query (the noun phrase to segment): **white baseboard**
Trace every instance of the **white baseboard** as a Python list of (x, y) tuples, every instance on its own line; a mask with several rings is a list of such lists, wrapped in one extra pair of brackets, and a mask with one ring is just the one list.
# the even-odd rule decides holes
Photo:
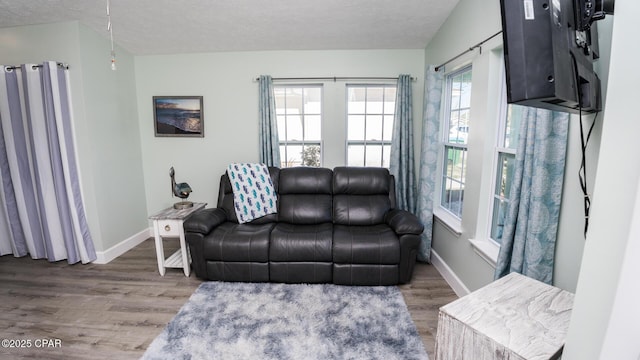
[(453, 271), (435, 251), (431, 250), (431, 263), (442, 276), (445, 281), (449, 284), (459, 298), (460, 297), (470, 294), (470, 291), (463, 283)]
[(97, 264), (106, 264), (133, 248), (145, 240), (152, 236), (151, 228), (146, 228), (139, 232), (126, 239), (104, 251), (97, 251), (96, 253), (97, 259), (92, 263)]

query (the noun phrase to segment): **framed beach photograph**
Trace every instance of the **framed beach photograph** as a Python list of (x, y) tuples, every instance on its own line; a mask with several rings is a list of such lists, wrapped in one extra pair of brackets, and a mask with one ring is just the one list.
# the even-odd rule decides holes
[(153, 96), (154, 128), (156, 137), (204, 137), (203, 100), (203, 96)]

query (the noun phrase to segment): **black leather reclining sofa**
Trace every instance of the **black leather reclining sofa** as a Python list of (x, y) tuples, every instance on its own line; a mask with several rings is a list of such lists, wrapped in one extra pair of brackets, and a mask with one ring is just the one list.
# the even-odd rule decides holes
[(226, 174), (221, 177), (217, 208), (204, 209), (195, 213), (183, 223), (195, 273), (200, 278), (207, 280), (257, 282), (312, 283), (332, 283), (346, 285), (391, 285), (409, 282), (413, 273), (422, 225), (414, 214), (396, 208), (394, 179), (385, 168), (338, 167), (333, 170), (325, 168), (298, 167), (281, 169), (268, 168), (278, 197), (278, 214), (271, 214), (240, 225), (234, 212), (232, 187)]

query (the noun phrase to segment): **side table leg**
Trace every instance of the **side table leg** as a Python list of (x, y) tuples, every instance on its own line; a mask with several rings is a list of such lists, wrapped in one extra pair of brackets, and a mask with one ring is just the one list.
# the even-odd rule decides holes
[(154, 232), (156, 252), (157, 255), (158, 269), (161, 276), (165, 276), (164, 258), (165, 259), (164, 255), (164, 251), (161, 237), (158, 230), (158, 224), (157, 220), (154, 220)]
[(189, 277), (190, 275), (190, 261), (188, 251), (189, 251), (186, 245), (184, 230), (182, 228), (180, 231), (180, 243), (182, 259), (183, 269), (185, 276)]

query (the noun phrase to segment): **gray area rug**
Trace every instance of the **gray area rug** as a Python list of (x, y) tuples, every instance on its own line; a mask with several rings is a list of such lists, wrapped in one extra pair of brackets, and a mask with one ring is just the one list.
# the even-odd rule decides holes
[(351, 287), (326, 284), (322, 285), (290, 284), (205, 282), (200, 286), (157, 338), (152, 342), (142, 358), (147, 359), (377, 359), (428, 359), (424, 346), (404, 302), (402, 295), (397, 287)]

